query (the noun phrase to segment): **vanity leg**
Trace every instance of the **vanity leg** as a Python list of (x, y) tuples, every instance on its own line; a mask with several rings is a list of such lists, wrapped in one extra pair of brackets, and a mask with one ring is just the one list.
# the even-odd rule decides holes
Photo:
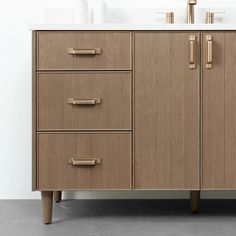
[(52, 214), (53, 198), (53, 191), (41, 191), (42, 205), (43, 220), (44, 224), (51, 224), (52, 220)]
[(191, 209), (192, 213), (197, 213), (199, 212), (200, 204), (200, 191), (190, 191), (190, 201)]
[(58, 204), (61, 200), (62, 194), (62, 191), (54, 191), (54, 199)]

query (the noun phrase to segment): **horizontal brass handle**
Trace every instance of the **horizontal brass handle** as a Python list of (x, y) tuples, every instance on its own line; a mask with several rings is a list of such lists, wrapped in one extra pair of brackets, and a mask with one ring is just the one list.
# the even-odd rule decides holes
[(102, 49), (101, 48), (87, 49), (80, 49), (68, 48), (68, 54), (75, 55), (98, 55), (102, 53)]
[(68, 104), (77, 105), (94, 105), (99, 104), (103, 101), (102, 100), (101, 98), (87, 99), (81, 99), (67, 98), (67, 102)]
[(72, 158), (68, 160), (68, 164), (72, 164), (74, 166), (94, 166), (98, 164), (101, 164), (101, 159), (99, 158)]

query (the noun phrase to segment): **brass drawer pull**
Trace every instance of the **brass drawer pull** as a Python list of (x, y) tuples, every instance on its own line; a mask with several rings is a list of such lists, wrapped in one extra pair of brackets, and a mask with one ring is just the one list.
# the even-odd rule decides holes
[(207, 45), (207, 58), (206, 69), (210, 69), (212, 68), (213, 58), (213, 40), (211, 35), (207, 35), (206, 37)]
[(67, 98), (67, 102), (68, 104), (77, 105), (93, 105), (100, 104), (102, 100), (101, 98), (87, 99), (81, 99)]
[(99, 158), (72, 158), (68, 160), (68, 164), (72, 164), (74, 166), (94, 166), (98, 164), (101, 164), (101, 159)]
[(190, 39), (189, 37), (190, 43), (190, 52), (189, 63), (189, 67), (190, 69), (194, 69), (196, 68), (195, 57), (195, 46), (196, 36), (194, 35), (190, 35)]
[(75, 55), (98, 55), (102, 53), (102, 49), (101, 48), (87, 49), (80, 49), (68, 48), (68, 54)]

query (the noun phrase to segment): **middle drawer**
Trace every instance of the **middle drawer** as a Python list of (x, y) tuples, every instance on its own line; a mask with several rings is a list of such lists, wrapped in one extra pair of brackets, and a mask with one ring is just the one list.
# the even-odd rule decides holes
[(121, 130), (131, 130), (131, 72), (105, 72), (101, 73), (85, 72), (78, 72), (76, 73), (39, 73), (37, 78), (38, 92), (37, 106), (38, 112), (38, 130)]

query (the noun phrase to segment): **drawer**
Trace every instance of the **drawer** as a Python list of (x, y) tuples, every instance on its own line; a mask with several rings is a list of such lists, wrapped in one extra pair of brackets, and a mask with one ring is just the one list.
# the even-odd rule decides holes
[(91, 133), (87, 134), (83, 133), (67, 133), (63, 134), (47, 133), (40, 133), (38, 136), (38, 186), (39, 190), (50, 190), (82, 189), (86, 190), (99, 189), (131, 189), (131, 133), (111, 133), (107, 134), (97, 133)]
[(51, 31), (43, 32), (38, 32), (38, 69), (41, 70), (131, 70), (131, 32), (105, 32), (91, 31), (93, 32), (83, 31), (79, 32), (73, 31), (60, 31), (49, 32)]
[(121, 130), (131, 130), (131, 76), (130, 72), (120, 72), (118, 75), (113, 72), (106, 72), (97, 74), (92, 72), (88, 73), (82, 72), (77, 73), (43, 73), (38, 74), (37, 82), (38, 90), (38, 100), (37, 104), (38, 110), (38, 130)]

